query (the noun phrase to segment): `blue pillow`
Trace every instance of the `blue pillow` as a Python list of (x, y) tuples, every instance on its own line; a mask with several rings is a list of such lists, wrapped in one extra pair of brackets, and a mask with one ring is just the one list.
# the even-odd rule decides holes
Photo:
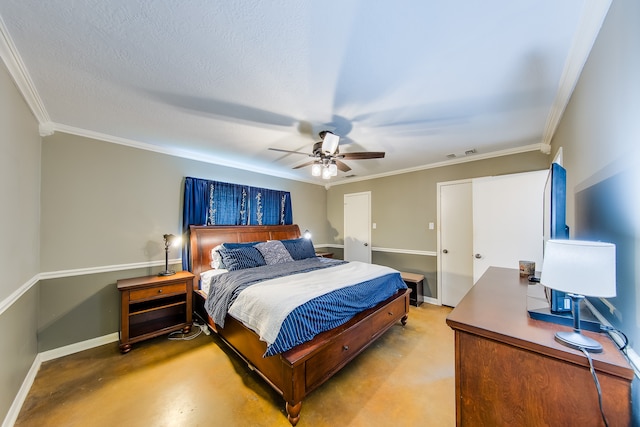
[(249, 246), (244, 246), (239, 248), (231, 249), (223, 248), (219, 250), (223, 262), (226, 269), (232, 271), (262, 266), (266, 264), (264, 259), (260, 252), (255, 247)]
[(232, 242), (226, 242), (221, 245), (226, 249), (235, 249), (243, 247), (248, 247), (253, 246), (259, 243), (261, 243), (257, 241), (253, 242), (242, 242), (238, 243)]
[(315, 257), (315, 250), (312, 243), (311, 239), (303, 238), (297, 238), (299, 239), (282, 240), (282, 242), (289, 252), (291, 256), (294, 260), (300, 260)]

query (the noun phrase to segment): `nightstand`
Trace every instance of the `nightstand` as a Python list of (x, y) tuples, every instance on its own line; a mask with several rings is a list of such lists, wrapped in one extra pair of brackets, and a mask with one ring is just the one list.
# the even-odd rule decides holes
[(121, 308), (120, 349), (122, 353), (130, 352), (132, 344), (144, 340), (171, 332), (181, 330), (185, 333), (190, 332), (192, 321), (192, 296), (194, 275), (186, 271), (182, 271), (170, 276), (150, 276), (118, 280), (117, 287), (121, 296)]
[(318, 257), (333, 258), (334, 254), (330, 252), (316, 252), (315, 256), (316, 255)]

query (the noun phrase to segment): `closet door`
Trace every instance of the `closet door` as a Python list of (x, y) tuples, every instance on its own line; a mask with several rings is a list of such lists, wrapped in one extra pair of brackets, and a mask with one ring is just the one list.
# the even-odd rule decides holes
[(472, 236), (473, 232), (472, 197), (472, 182), (467, 180), (457, 182), (438, 184), (438, 196), (439, 204), (438, 213), (439, 231), (439, 274), (441, 294), (441, 304), (455, 307), (473, 285), (473, 251)]
[(542, 264), (543, 232), (543, 200), (544, 186), (548, 170), (442, 183), (438, 183), (438, 295), (441, 304), (455, 307), (458, 303), (490, 266), (518, 268), (518, 260), (535, 261), (538, 271)]
[(543, 236), (543, 207), (544, 187), (548, 170), (483, 178), (473, 179), (473, 251), (474, 257), (473, 280), (474, 284), (483, 275), (489, 266), (512, 268), (518, 268), (518, 260), (535, 261), (538, 271), (542, 264)]
[(344, 194), (344, 260), (349, 261), (359, 261), (371, 264), (371, 192), (361, 192), (363, 193)]

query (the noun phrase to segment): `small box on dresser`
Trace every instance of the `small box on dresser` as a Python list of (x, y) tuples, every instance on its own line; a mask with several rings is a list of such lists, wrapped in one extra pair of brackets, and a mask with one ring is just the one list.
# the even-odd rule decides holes
[(117, 288), (121, 293), (120, 352), (125, 353), (131, 351), (131, 344), (181, 329), (185, 333), (190, 332), (192, 321), (192, 299), (194, 275), (186, 271), (182, 271), (170, 276), (149, 276), (117, 280)]

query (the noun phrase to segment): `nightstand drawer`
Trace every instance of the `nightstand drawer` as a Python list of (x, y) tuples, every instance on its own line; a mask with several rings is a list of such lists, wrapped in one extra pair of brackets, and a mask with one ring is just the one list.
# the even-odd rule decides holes
[(186, 293), (187, 287), (186, 282), (167, 285), (151, 287), (137, 290), (131, 290), (129, 300), (133, 302), (134, 301), (142, 301), (174, 294), (181, 294)]

